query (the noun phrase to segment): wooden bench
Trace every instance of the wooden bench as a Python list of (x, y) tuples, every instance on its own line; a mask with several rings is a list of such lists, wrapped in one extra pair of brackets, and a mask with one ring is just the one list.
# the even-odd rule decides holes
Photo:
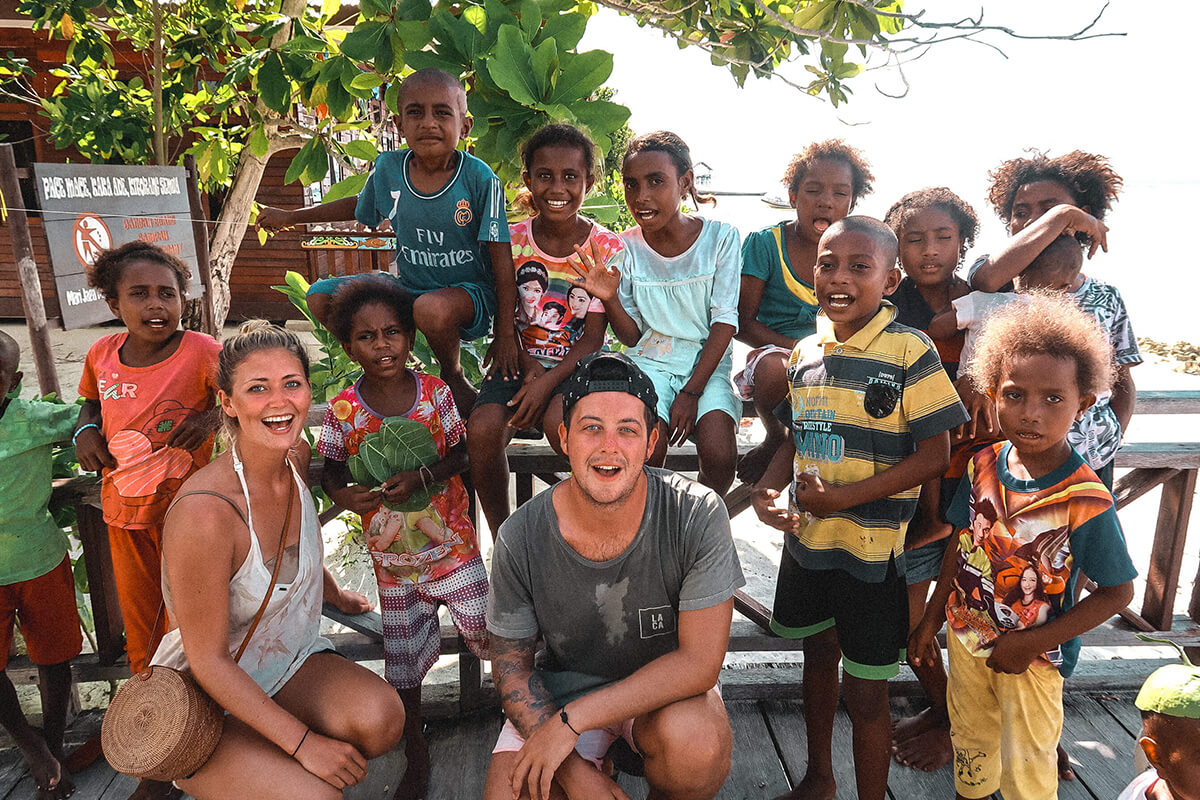
[[(1131, 470), (1115, 483), (1114, 492), (1119, 510), (1159, 486), (1163, 487), (1141, 611), (1126, 608), (1121, 615), (1136, 631), (1163, 631), (1190, 647), (1200, 645), (1200, 629), (1182, 617), (1173, 618), (1173, 605), (1181, 577), (1188, 524), (1200, 461), (1199, 441), (1130, 443), (1119, 450), (1115, 466)], [(75, 507), (85, 557), (98, 652), (75, 661), (76, 672), (80, 680), (125, 678), (123, 627), (112, 578), (107, 532), (99, 511), (99, 487), (94, 475), (56, 481), (51, 502)], [(563, 478), (569, 468), (566, 459), (556, 454), (546, 444), (515, 440), (508, 450), (510, 468), (515, 478), (518, 504), (533, 497), (535, 478), (550, 486)], [(734, 605), (743, 618), (735, 618), (729, 645), (730, 652), (784, 651), (798, 649), (799, 643), (773, 637), (766, 628), (770, 610), (740, 591)], [(348, 617), (328, 607), (325, 614), (353, 631), (335, 636), (338, 648), (349, 657), (364, 660), (382, 659), (382, 624), (377, 613)], [(453, 627), (442, 630), (442, 653), (459, 654), (460, 708), (474, 707), (487, 698), (478, 661), (468, 654)], [(1136, 414), (1200, 414), (1200, 392), (1139, 392)], [(689, 445), (669, 451), (666, 467), (681, 472), (697, 472), (698, 464), (694, 446)], [(1085, 636), (1086, 644), (1141, 644), (1130, 631), (1112, 627)], [(750, 488), (739, 484), (725, 498), (731, 518), (749, 509)], [(1188, 612), (1191, 622), (1200, 622), (1200, 578), (1198, 574)], [(319, 485), (322, 465), (318, 458), (310, 468), (310, 481)], [(314, 407), (309, 424), (319, 425), (323, 410)], [(321, 516), (328, 520), (338, 511), (332, 509)]]

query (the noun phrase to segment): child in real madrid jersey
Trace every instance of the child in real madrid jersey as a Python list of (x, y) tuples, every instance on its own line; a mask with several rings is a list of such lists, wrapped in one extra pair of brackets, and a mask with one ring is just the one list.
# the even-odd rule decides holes
[[(516, 307), (516, 289), (503, 185), (485, 162), (456, 148), (472, 128), (463, 87), (457, 78), (439, 69), (421, 69), (406, 77), (399, 87), (396, 122), (408, 148), (380, 154), (359, 196), (291, 211), (265, 207), (260, 213), (257, 224), (269, 231), (307, 223), (355, 220), (374, 229), (387, 220), (396, 236), (395, 268), (403, 287), (417, 296), (414, 309), (416, 326), (425, 336), (440, 366), (440, 376), (450, 388), (461, 416), (467, 416), (478, 393), (465, 377), (460, 360), (460, 341), (472, 341), (494, 332), (488, 358), (500, 376), (519, 382), (518, 347), (511, 317)], [(308, 290), (309, 311), (325, 325), (330, 298), (340, 282), (356, 276), (320, 280)]]
[[(895, 675), (906, 644), (908, 626), (903, 537), (923, 482), (943, 473), (949, 462), (949, 430), (968, 419), (929, 339), (919, 332), (894, 322), (895, 308), (882, 299), (899, 284), (897, 238), (878, 220), (859, 216), (835, 222), (821, 235), (814, 277), (820, 309), (816, 334), (801, 341), (792, 352), (788, 368), (792, 439), (779, 448), (752, 498), (760, 520), (787, 533), (770, 627), (780, 636), (805, 639), (805, 696), (825, 698), (804, 714), (810, 748), (807, 774), (795, 792), (832, 797), (835, 787), (830, 740), (837, 703), (839, 659), (845, 671), (843, 695), (853, 726), (857, 794), (862, 799), (881, 800), (885, 796), (891, 739), (886, 680)], [(791, 476), (792, 486), (787, 510), (774, 507), (774, 501)]]

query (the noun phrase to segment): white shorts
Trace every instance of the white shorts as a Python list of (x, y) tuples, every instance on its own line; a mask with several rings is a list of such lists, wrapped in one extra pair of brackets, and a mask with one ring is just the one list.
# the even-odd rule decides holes
[[(574, 749), (581, 757), (595, 765), (598, 769), (602, 769), (602, 763), (611, 745), (619, 738), (623, 738), (635, 752), (640, 755), (633, 738), (634, 719), (632, 718), (604, 728), (585, 731), (580, 735)], [(492, 753), (518, 752), (526, 741), (511, 721), (506, 718), (505, 722)]]
[(785, 361), (790, 357), (791, 351), (776, 345), (766, 345), (750, 351), (747, 355), (747, 362), (745, 368), (733, 376), (733, 384), (738, 395), (743, 400), (753, 400), (754, 378), (754, 373), (763, 358), (776, 354), (782, 355)]

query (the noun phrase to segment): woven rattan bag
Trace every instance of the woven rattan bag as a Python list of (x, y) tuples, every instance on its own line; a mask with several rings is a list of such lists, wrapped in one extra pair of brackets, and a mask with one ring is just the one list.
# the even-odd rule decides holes
[[(114, 770), (134, 778), (170, 782), (191, 776), (208, 761), (221, 738), (225, 713), (187, 672), (157, 665), (145, 669), (122, 685), (111, 702), (102, 723), (101, 740), (105, 759)], [(277, 578), (291, 517), (296, 485), (293, 480), (283, 528), (267, 593), (234, 658), (239, 662), (266, 608)], [(153, 630), (158, 630), (163, 615), (161, 609)], [(236, 505), (220, 494), (204, 491), (195, 493), (212, 494)], [(156, 640), (146, 651), (152, 654), (158, 645)]]

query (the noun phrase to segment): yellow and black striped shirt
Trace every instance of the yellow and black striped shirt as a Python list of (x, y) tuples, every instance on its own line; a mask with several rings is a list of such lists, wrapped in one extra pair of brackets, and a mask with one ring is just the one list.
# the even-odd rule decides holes
[[(817, 474), (826, 484), (846, 486), (887, 470), (915, 451), (917, 442), (955, 428), (968, 418), (930, 340), (923, 333), (895, 322), (896, 308), (885, 300), (875, 318), (845, 342), (836, 341), (830, 321), (822, 313), (817, 316), (817, 333), (797, 343), (788, 365), (793, 436), (796, 444), (795, 474)], [(798, 537), (788, 537), (787, 546), (802, 566), (812, 569), (841, 569), (866, 582), (882, 582), (893, 554), (900, 574), (904, 573), (903, 547), (905, 530), (915, 508), (920, 489), (919, 485), (905, 491), (819, 518), (801, 514), (807, 520)]]

